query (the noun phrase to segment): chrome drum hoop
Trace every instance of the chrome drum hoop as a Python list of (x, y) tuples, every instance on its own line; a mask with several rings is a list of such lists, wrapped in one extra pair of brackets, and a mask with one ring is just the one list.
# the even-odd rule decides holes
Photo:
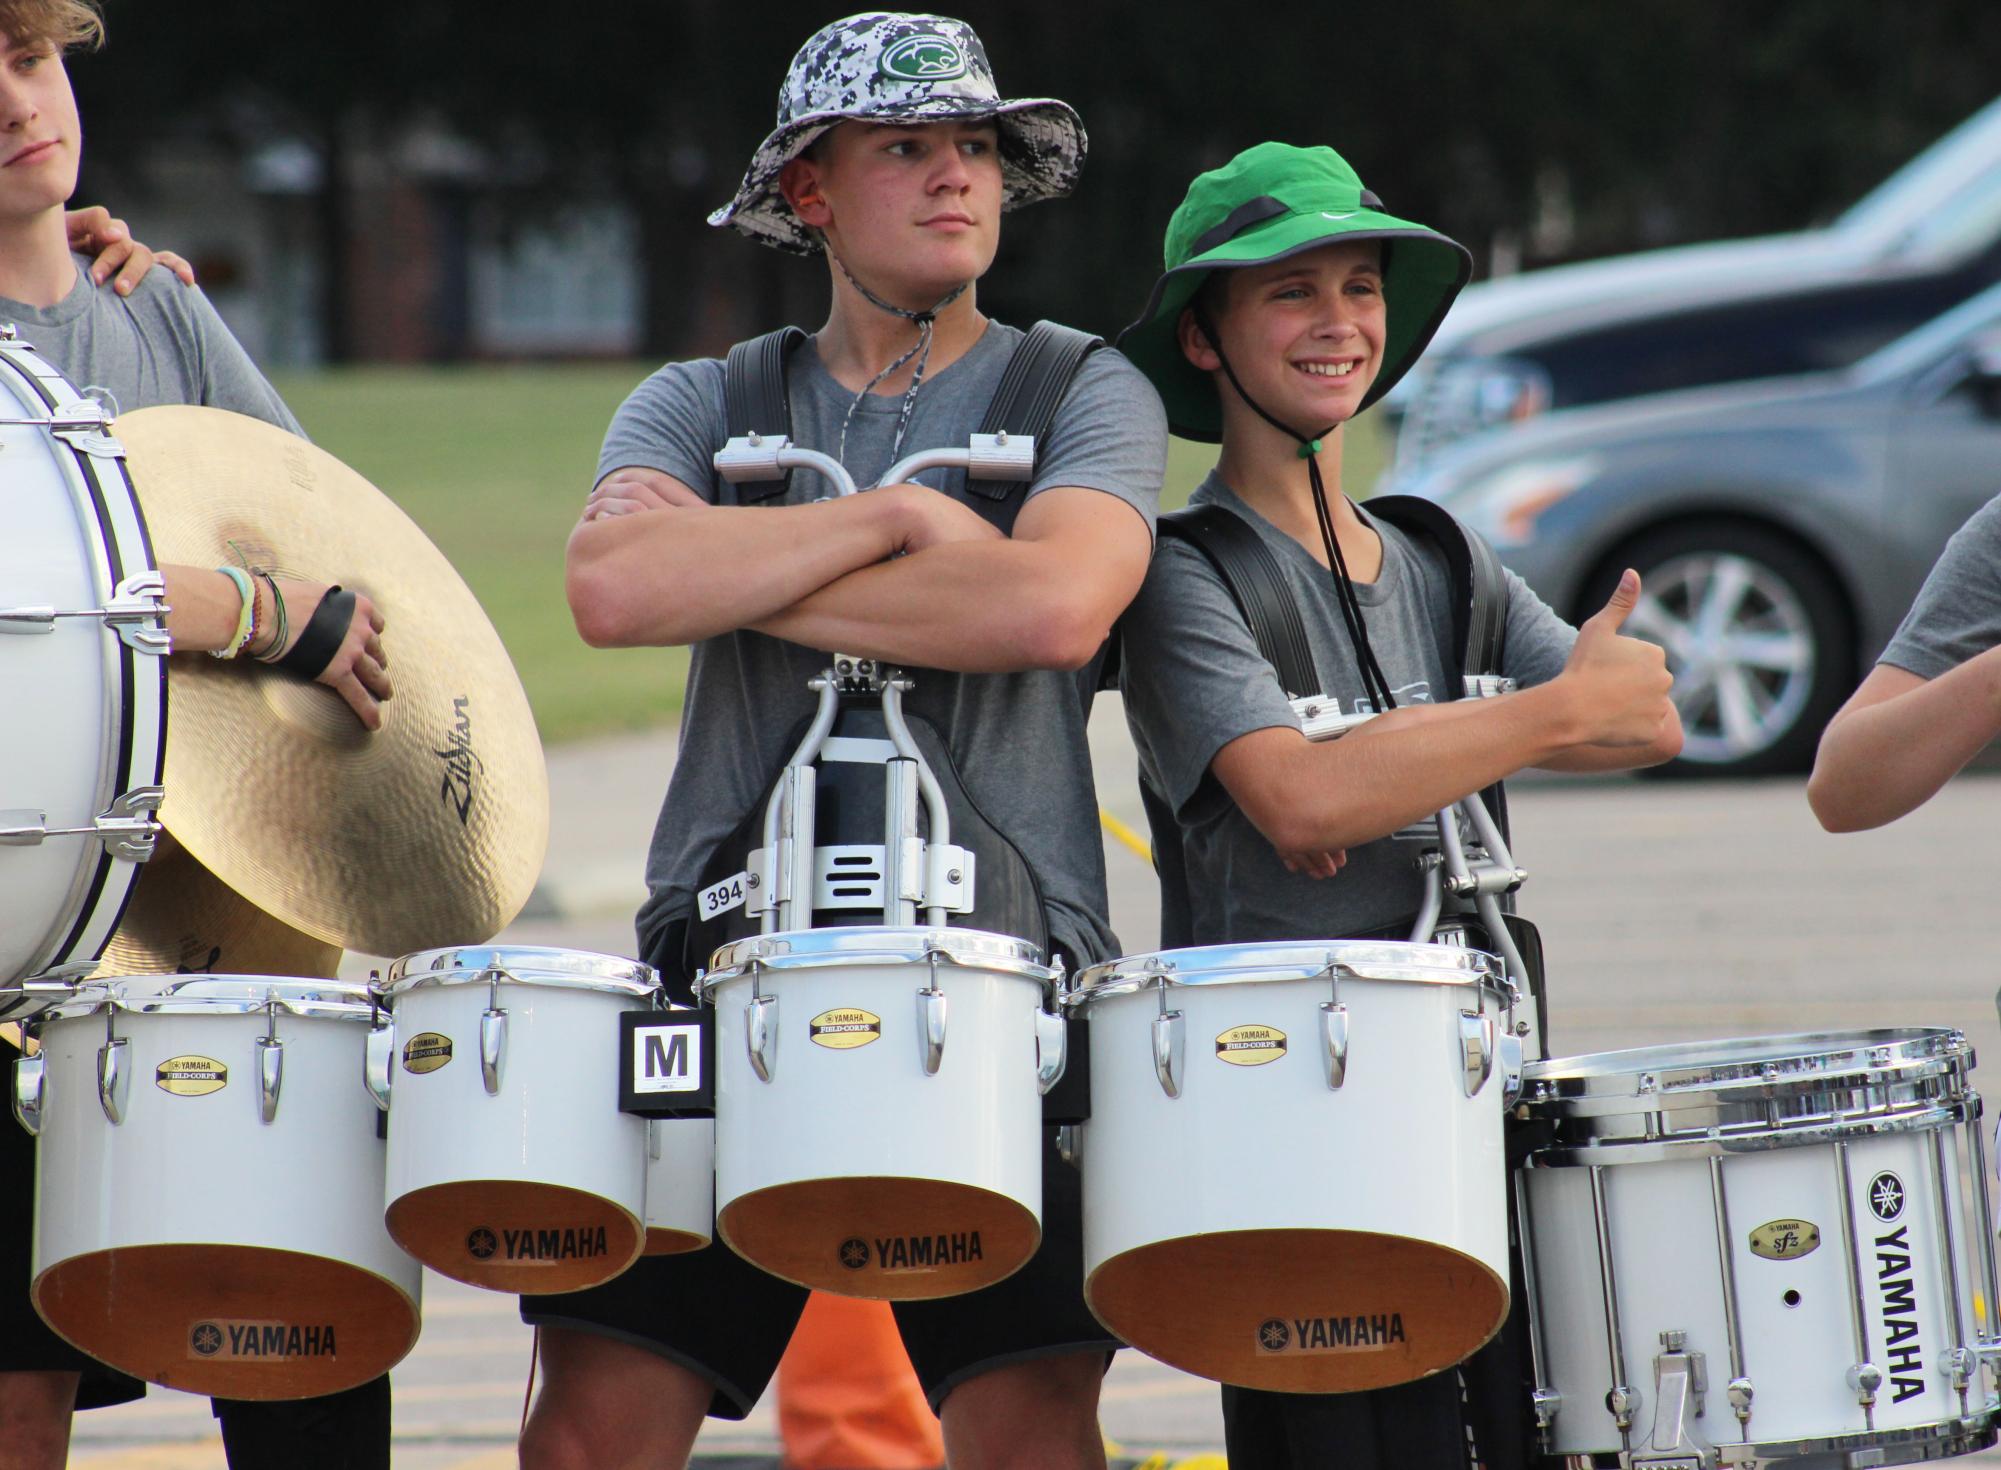
[(1510, 992), (1500, 960), (1488, 953), (1459, 946), (1368, 940), (1332, 939), (1192, 947), (1129, 956), (1080, 970), (1065, 1003), (1074, 1008), (1087, 1008), (1096, 1001), (1153, 987), (1238, 984), (1308, 980), (1331, 974), (1341, 979), (1465, 986), (1489, 992), (1506, 1002)]
[[(1984, 1411), (1962, 1419), (1952, 1419), (1933, 1424), (1859, 1434), (1784, 1441), (1721, 1444), (1717, 1448), (1721, 1466), (1765, 1466), (1774, 1461), (1810, 1456), (1856, 1456), (1843, 1462), (1846, 1470), (1924, 1462), (1970, 1454), (1993, 1447), (2001, 1436), (1993, 1411)], [(1548, 1457), (1540, 1463), (1577, 1470), (1621, 1470), (1630, 1461), (1615, 1453)]]
[(396, 998), (418, 988), (461, 985), (516, 984), (594, 991), (657, 998), (661, 986), (657, 971), (640, 961), (582, 950), (534, 946), (470, 945), (419, 951), (394, 960), (385, 979), (370, 986), (374, 994), (393, 1008)]
[(902, 964), (929, 965), (932, 961), (1035, 980), (1054, 1003), (1062, 972), (1044, 965), (1041, 949), (1027, 940), (980, 930), (950, 928), (845, 926), (836, 928), (782, 932), (748, 937), (718, 948), (695, 986), (697, 997), (708, 1002), (719, 986), (754, 972), (790, 972)]
[(75, 988), (72, 994), (43, 1011), (36, 1020), (45, 1022), (111, 1013), (140, 1014), (253, 1014), (271, 1010), (295, 1016), (367, 1022), (375, 1011), (367, 985), (339, 981), (277, 976), (203, 974), (189, 976), (157, 975), (98, 977)]

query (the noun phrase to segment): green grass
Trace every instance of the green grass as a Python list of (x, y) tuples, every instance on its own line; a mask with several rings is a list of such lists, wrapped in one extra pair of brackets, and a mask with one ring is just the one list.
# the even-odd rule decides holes
[[(551, 742), (660, 723), (680, 710), (687, 660), (685, 650), (592, 650), (577, 637), (562, 592), (563, 547), (587, 493), (604, 429), (620, 401), (652, 364), (622, 363), (553, 366), (349, 369), (274, 375), (274, 382), (315, 440), (398, 502), (450, 558), (478, 597), (516, 662), (544, 739)], [(1214, 461), (1215, 447), (1175, 439), (1171, 445), (1164, 506), (1180, 507)], [(1353, 429), (1346, 453), (1346, 480), (1358, 489), (1371, 485), (1383, 462), (1381, 439), (1367, 418)]]

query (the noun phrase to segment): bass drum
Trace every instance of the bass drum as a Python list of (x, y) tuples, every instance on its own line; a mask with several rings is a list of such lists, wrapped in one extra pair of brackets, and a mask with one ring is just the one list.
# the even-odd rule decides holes
[[(51, 973), (73, 977), (87, 973), (113, 933), (157, 830), (152, 814), (160, 803), (165, 731), (166, 636), (159, 626), (159, 584), (147, 530), (117, 442), (106, 433), (103, 414), (28, 344), (0, 338), (0, 681), (18, 700), (16, 718), (0, 721), (0, 890), (5, 891), (7, 923), (0, 926), (0, 985)], [(0, 1021), (23, 1007), (21, 993), (0, 990)]]

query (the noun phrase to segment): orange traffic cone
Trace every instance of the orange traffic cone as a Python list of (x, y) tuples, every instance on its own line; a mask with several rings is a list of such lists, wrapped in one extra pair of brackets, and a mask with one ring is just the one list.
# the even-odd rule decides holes
[(944, 1461), (942, 1434), (907, 1357), (888, 1303), (826, 1295), (814, 1292), (777, 1371), (778, 1414), (785, 1470), (936, 1470)]

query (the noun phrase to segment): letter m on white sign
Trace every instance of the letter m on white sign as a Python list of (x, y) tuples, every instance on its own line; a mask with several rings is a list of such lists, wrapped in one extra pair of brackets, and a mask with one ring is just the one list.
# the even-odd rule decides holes
[(640, 1094), (680, 1093), (698, 1091), (702, 1084), (699, 1027), (692, 1025), (639, 1026), (633, 1033), (634, 1057), (634, 1091)]

